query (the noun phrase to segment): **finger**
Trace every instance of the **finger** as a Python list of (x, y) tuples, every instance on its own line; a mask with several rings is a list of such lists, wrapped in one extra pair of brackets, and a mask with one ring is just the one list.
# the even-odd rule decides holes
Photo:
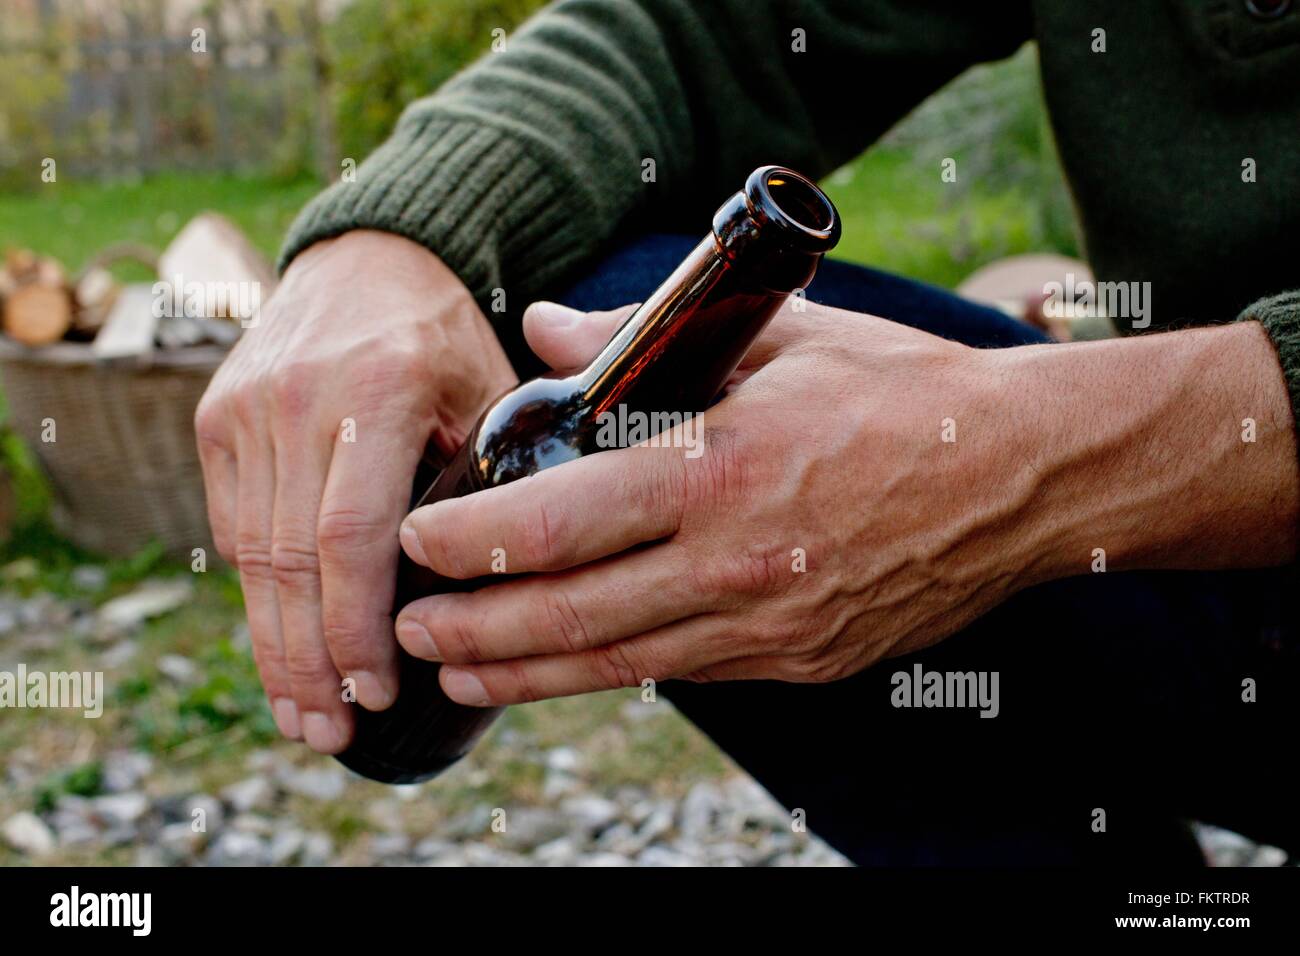
[(488, 489), (462, 498), (445, 500), (414, 510), (401, 525), (401, 540), (404, 550), (416, 562), (450, 578), (465, 579), (490, 573), (502, 553), (509, 573), (563, 570), (672, 533), (680, 526), (688, 468), (704, 464), (686, 460), (682, 448), (635, 446), (588, 456), (501, 487)]
[(283, 643), (271, 556), (270, 534), (274, 495), (274, 458), (268, 443), (260, 438), (264, 432), (240, 429), (236, 438), (237, 483), (235, 557), (245, 601), (246, 612), (255, 661), (277, 725), (283, 735), (291, 739), (302, 739), (300, 712), (295, 702)]
[(638, 305), (630, 305), (608, 312), (584, 312), (555, 303), (542, 301), (530, 304), (523, 317), (523, 328), (527, 343), (537, 356), (553, 369), (568, 370), (585, 366), (607, 344), (614, 333), (637, 309)]
[(440, 683), (445, 693), (456, 702), (470, 706), (498, 706), (624, 687), (641, 686), (646, 679), (658, 681), (701, 670), (729, 657), (733, 646), (725, 639), (736, 628), (721, 614), (701, 614), (645, 634), (574, 654), (551, 655), (471, 665), (444, 665), (440, 670)]
[(238, 476), (236, 459), (232, 453), (213, 439), (205, 436), (196, 428), (200, 462), (204, 484), (206, 507), (213, 542), (218, 553), (233, 565), (235, 561), (235, 545), (237, 525), (237, 500)]
[(281, 410), (273, 425), (274, 435), (276, 481), (271, 549), (281, 627), (292, 687), (300, 713), (304, 737), (311, 748), (323, 753), (335, 753), (345, 746), (352, 733), (352, 717), (342, 695), (340, 676), (331, 659), (322, 628), (321, 587), (316, 526), (329, 458), (328, 438), (311, 435), (309, 424)]
[(693, 569), (693, 561), (679, 545), (667, 542), (560, 574), (519, 579), (471, 592), (436, 595), (412, 602), (399, 615), (395, 629), (403, 647), (415, 657), (455, 664), (503, 660), (535, 655), (577, 653), (655, 629), (712, 608), (716, 598)]
[(370, 710), (382, 710), (391, 705), (398, 692), (398, 645), (394, 638), (392, 613), (398, 557), (397, 531), (410, 500), (412, 482), (421, 446), (410, 434), (389, 433), (363, 417), (355, 422), (354, 441), (336, 440), (318, 519), (324, 632), (330, 655), (342, 676), (353, 679), (358, 703)]

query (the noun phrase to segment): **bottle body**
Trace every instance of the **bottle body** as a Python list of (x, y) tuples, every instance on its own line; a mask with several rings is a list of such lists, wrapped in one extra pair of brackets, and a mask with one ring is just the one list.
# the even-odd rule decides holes
[[(653, 421), (673, 423), (706, 411), (757, 337), (793, 290), (802, 288), (811, 278), (822, 253), (838, 239), (839, 223), (833, 207), (816, 186), (787, 170), (767, 166), (752, 174), (744, 189), (720, 208), (711, 231), (616, 333), (588, 367), (573, 374), (544, 376), (514, 388), (489, 405), (456, 455), (442, 469), (435, 449), (427, 450), (416, 477), (412, 508), (503, 484), (611, 447), (605, 425), (613, 416), (639, 413)], [(364, 776), (390, 783), (416, 782), (435, 775), (467, 753), (500, 713), (500, 708), (472, 708), (453, 703), (439, 688), (437, 663), (419, 661), (402, 652), (398, 700), (384, 712), (358, 711), (355, 741), (338, 759)], [(400, 555), (393, 612), (428, 594), (473, 590), (502, 582), (501, 575), (467, 581), (448, 580)], [(791, 227), (772, 218), (797, 215), (808, 235), (786, 234)], [(771, 198), (778, 185), (791, 185), (798, 190), (779, 205)]]

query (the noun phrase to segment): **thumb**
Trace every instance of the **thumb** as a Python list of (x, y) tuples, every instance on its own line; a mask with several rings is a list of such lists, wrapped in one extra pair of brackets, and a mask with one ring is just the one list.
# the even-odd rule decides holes
[(537, 356), (553, 369), (565, 371), (585, 366), (608, 342), (615, 332), (638, 306), (628, 305), (616, 310), (604, 312), (583, 312), (552, 302), (543, 301), (530, 304), (523, 317), (523, 329), (527, 343)]

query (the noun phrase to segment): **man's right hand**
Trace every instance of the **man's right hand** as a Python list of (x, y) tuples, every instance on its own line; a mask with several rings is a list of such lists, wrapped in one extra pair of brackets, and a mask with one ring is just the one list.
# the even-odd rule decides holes
[(406, 514), (415, 467), (430, 435), (445, 454), (456, 449), (488, 401), (517, 381), (508, 360), (469, 291), (443, 263), (422, 246), (394, 234), (357, 230), (312, 246), (293, 260), (276, 292), (215, 375), (197, 410), (195, 421), (212, 529), (218, 552), (239, 568), (256, 662), (280, 732), (326, 754), (340, 752), (352, 738), (353, 718), (343, 692), (343, 678), (353, 678), (356, 702), (372, 711), (389, 707), (397, 694), (397, 651), (391, 616), (400, 522)]

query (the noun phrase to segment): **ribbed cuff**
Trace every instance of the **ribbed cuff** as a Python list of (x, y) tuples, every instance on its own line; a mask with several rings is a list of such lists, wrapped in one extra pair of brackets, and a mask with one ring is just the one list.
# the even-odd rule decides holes
[(337, 182), (311, 201), (297, 217), (286, 238), (276, 266), (282, 271), (300, 251), (313, 243), (355, 229), (376, 229), (400, 234), (429, 248), (459, 276), (487, 313), (494, 290), (511, 283), (508, 293), (526, 299), (560, 275), (580, 248), (584, 224), (574, 199), (582, 193), (565, 182), (563, 165), (538, 159), (545, 150), (482, 122), (441, 115), (405, 117), (391, 138), (359, 165), (354, 182)]
[(1255, 302), (1238, 316), (1238, 321), (1259, 321), (1264, 327), (1277, 353), (1288, 388), (1295, 423), (1300, 429), (1300, 291), (1292, 291)]

